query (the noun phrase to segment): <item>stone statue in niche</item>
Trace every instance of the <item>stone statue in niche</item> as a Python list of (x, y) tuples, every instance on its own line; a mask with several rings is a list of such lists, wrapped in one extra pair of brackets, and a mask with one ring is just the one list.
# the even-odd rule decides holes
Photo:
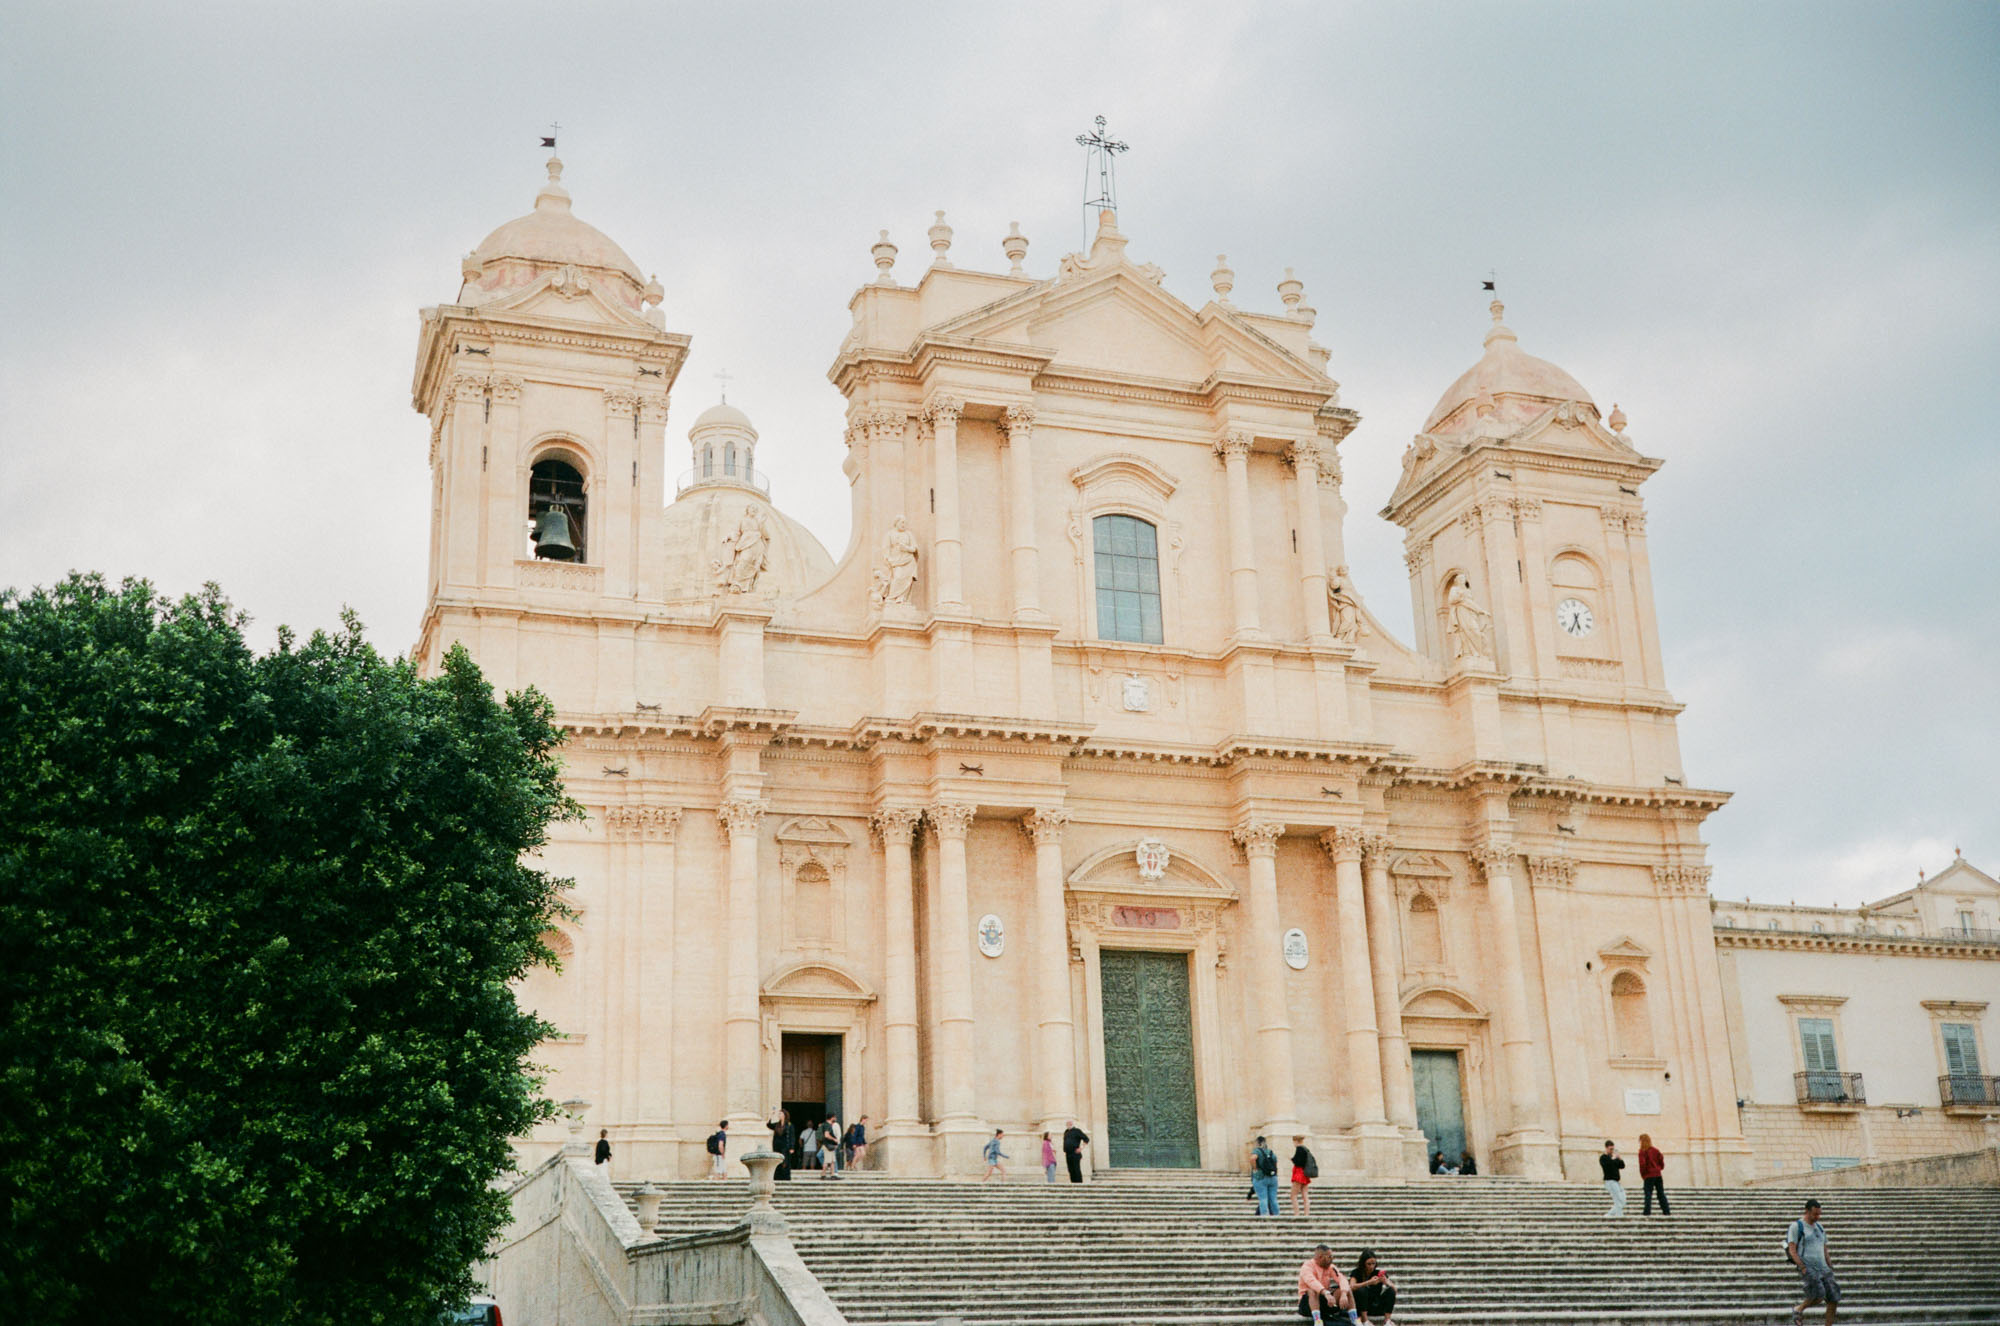
[(1352, 590), (1347, 566), (1343, 565), (1334, 569), (1328, 579), (1328, 603), (1331, 635), (1341, 643), (1354, 644), (1358, 638), (1361, 625), (1360, 605)]
[(1446, 600), (1447, 633), (1452, 642), (1454, 658), (1472, 658), (1489, 660), (1493, 657), (1490, 614), (1472, 597), (1468, 581), (1461, 577), (1455, 577)]
[(887, 605), (908, 605), (918, 574), (918, 558), (917, 541), (909, 530), (906, 518), (898, 515), (884, 539), (882, 562), (873, 573), (870, 595), (870, 603), (878, 608)]
[(758, 577), (767, 569), (770, 540), (767, 525), (755, 505), (746, 505), (737, 529), (723, 540), (723, 557), (714, 563), (718, 588), (737, 594), (747, 594), (754, 590)]

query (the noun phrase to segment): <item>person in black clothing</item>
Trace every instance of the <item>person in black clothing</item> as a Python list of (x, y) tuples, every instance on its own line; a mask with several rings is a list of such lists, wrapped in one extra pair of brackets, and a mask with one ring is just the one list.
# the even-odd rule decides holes
[(1612, 1204), (1606, 1213), (1606, 1217), (1622, 1217), (1625, 1212), (1626, 1198), (1621, 1176), (1625, 1161), (1617, 1155), (1615, 1142), (1607, 1140), (1599, 1161), (1605, 1188)]
[(1386, 1326), (1392, 1326), (1391, 1317), (1396, 1298), (1396, 1288), (1387, 1273), (1380, 1267), (1376, 1254), (1371, 1250), (1364, 1249), (1359, 1255), (1350, 1278), (1357, 1321), (1367, 1323), (1371, 1317), (1378, 1318)]
[(1089, 1136), (1071, 1119), (1063, 1135), (1063, 1149), (1069, 1180), (1072, 1184), (1083, 1183), (1081, 1164), (1081, 1148), (1090, 1141)]
[(1446, 1171), (1444, 1155), (1441, 1149), (1433, 1153), (1429, 1166), (1429, 1172), (1433, 1175), (1443, 1175)]
[(1470, 1150), (1463, 1151), (1458, 1171), (1460, 1175), (1472, 1176), (1477, 1175), (1478, 1171), (1475, 1159)]
[(594, 1152), (594, 1164), (607, 1164), (612, 1154), (612, 1148), (608, 1140), (608, 1130), (600, 1130), (600, 1138), (596, 1142)]
[(1292, 1155), (1290, 1182), (1294, 1217), (1311, 1217), (1310, 1185), (1317, 1176), (1317, 1166), (1315, 1157), (1306, 1145), (1304, 1136), (1294, 1135), (1295, 1149)]
[(773, 1173), (776, 1180), (788, 1180), (791, 1176), (791, 1154), (796, 1141), (796, 1132), (787, 1111), (781, 1106), (767, 1123), (772, 1135), (771, 1147), (780, 1157), (780, 1162)]

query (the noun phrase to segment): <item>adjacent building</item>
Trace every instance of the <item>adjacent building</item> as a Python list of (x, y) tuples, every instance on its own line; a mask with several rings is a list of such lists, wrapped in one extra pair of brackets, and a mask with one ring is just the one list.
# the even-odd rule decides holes
[(1907, 891), (1849, 909), (1714, 900), (1711, 906), (1744, 1134), (1754, 1149), (1758, 1172), (1789, 1172), (1966, 1150), (1989, 1144), (1984, 1118), (2000, 1113), (1999, 1048), (1991, 1006), (2000, 1001), (2000, 883), (1958, 857), (1947, 868)]
[[(701, 414), (676, 460), (665, 424), (690, 337), (667, 329), (660, 288), (609, 238), (575, 217), (554, 161), (532, 212), (497, 229), (466, 258), (454, 301), (424, 310), (412, 397), (432, 426), (433, 530), (429, 593), (416, 655), (427, 668), (462, 642), (500, 687), (540, 686), (568, 731), (568, 787), (591, 817), (561, 830), (546, 859), (575, 880), (575, 915), (550, 937), (565, 965), (533, 975), (524, 994), (566, 1031), (545, 1053), (556, 1091), (611, 1133), (621, 1174), (696, 1174), (716, 1119), (755, 1139), (772, 1111), (871, 1119), (874, 1163), (905, 1173), (968, 1172), (995, 1126), (1030, 1135), (1082, 1121), (1096, 1166), (1242, 1168), (1251, 1137), (1308, 1135), (1328, 1170), (1414, 1175), (1429, 1150), (1470, 1148), (1490, 1171), (1593, 1179), (1602, 1139), (1651, 1131), (1695, 1182), (1746, 1174), (1699, 826), (1726, 798), (1685, 776), (1658, 638), (1642, 490), (1658, 466), (1569, 373), (1524, 351), (1495, 300), (1481, 353), (1418, 424), (1382, 514), (1404, 530), (1408, 586), (1359, 586), (1346, 569), (1341, 448), (1359, 419), (1342, 401), (1301, 283), (1286, 275), (1274, 310), (1240, 304), (1226, 263), (1188, 303), (1103, 211), (1091, 247), (1032, 274), (1019, 232), (1003, 239), (1004, 270), (963, 266), (941, 215), (914, 274), (884, 233), (828, 373), (848, 412), (814, 474), (846, 478), (853, 536), (837, 560), (771, 503), (801, 476), (769, 473), (749, 419), (732, 406)], [(1369, 610), (1370, 593), (1409, 592), (1416, 639), (1396, 640)]]

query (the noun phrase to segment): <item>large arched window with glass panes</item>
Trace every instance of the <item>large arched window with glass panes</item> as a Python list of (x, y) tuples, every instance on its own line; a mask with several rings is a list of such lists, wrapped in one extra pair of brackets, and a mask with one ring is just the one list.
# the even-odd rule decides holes
[(1125, 514), (1098, 515), (1093, 522), (1093, 544), (1098, 638), (1109, 640), (1153, 644), (1163, 643), (1157, 530), (1150, 522)]

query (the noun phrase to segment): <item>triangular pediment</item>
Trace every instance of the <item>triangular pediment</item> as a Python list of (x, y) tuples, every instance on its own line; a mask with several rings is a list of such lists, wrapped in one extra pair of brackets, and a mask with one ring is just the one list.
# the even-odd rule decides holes
[(1328, 382), (1323, 373), (1215, 304), (1194, 310), (1159, 285), (1149, 269), (1120, 263), (1103, 270), (1043, 283), (925, 330), (919, 337), (989, 340), (1015, 346), (1030, 345), (1052, 354), (1053, 365), (1073, 369), (1101, 369), (1132, 376), (1160, 378), (1194, 385), (1223, 374), (1292, 380), (1320, 388)]
[(1652, 955), (1652, 951), (1629, 936), (1623, 936), (1598, 950), (1598, 956), (1607, 963), (1619, 961), (1643, 966)]
[(836, 846), (848, 846), (850, 840), (845, 832), (831, 820), (816, 815), (789, 820), (773, 837), (777, 842)]

